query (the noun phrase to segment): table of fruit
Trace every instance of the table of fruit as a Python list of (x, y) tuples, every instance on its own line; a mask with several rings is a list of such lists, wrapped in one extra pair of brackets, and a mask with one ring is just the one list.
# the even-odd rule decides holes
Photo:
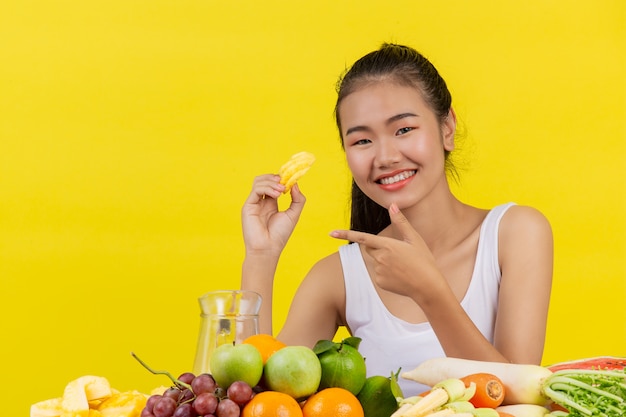
[[(367, 375), (365, 361), (358, 349), (360, 338), (350, 337), (340, 342), (321, 340), (312, 349), (304, 346), (287, 346), (270, 335), (257, 334), (237, 344), (225, 344), (218, 347), (210, 358), (210, 371), (196, 374), (189, 372), (178, 375), (154, 369), (133, 353), (135, 359), (150, 372), (165, 380), (166, 384), (157, 386), (149, 393), (134, 391), (121, 392), (112, 387), (104, 376), (87, 375), (69, 382), (59, 397), (43, 400), (31, 406), (30, 417), (336, 417), (424, 417), (455, 416), (459, 417), (610, 416), (626, 415), (626, 358), (600, 357), (546, 366), (485, 362), (446, 357), (431, 359), (410, 370), (392, 372), (388, 375)], [(405, 397), (398, 386), (398, 377), (431, 387), (419, 395)]]

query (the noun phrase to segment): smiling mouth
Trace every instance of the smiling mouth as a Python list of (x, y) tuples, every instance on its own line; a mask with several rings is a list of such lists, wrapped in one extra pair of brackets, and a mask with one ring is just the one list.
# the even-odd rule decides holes
[(393, 184), (400, 181), (407, 179), (415, 175), (417, 171), (415, 170), (411, 170), (409, 171), (405, 171), (390, 177), (383, 178), (375, 182), (385, 185)]

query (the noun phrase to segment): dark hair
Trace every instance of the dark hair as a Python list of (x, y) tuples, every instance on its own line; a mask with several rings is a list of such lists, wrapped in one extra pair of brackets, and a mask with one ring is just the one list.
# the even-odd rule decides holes
[[(340, 77), (336, 88), (338, 96), (335, 108), (335, 118), (343, 144), (339, 107), (344, 98), (365, 85), (386, 80), (395, 82), (401, 85), (411, 86), (419, 89), (424, 99), (435, 114), (441, 125), (448, 116), (451, 106), (451, 95), (444, 80), (433, 65), (421, 54), (414, 49), (403, 45), (384, 43), (379, 50), (374, 51), (364, 56), (358, 60)], [(387, 209), (376, 203), (363, 193), (353, 180), (351, 196), (351, 229), (376, 234), (390, 224), (390, 220)], [(454, 168), (449, 160), (449, 151), (445, 151), (446, 169), (452, 172)]]

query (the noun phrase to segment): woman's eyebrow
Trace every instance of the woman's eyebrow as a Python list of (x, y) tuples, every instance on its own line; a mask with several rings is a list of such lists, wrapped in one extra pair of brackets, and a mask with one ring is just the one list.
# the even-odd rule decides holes
[(371, 131), (371, 129), (369, 127), (362, 125), (358, 126), (355, 126), (348, 129), (347, 130), (345, 134), (346, 136), (350, 134), (355, 132), (366, 131)]
[[(384, 124), (389, 125), (396, 121), (409, 117), (419, 117), (419, 114), (412, 113), (406, 112), (408, 113), (403, 113), (395, 115), (389, 118)], [(356, 132), (367, 131), (365, 132), (372, 131), (370, 127), (363, 125), (358, 125), (347, 129), (345, 134), (346, 136), (352, 133)]]
[(410, 113), (403, 113), (393, 116), (387, 120), (386, 124), (388, 125), (396, 121), (400, 120), (404, 118), (411, 117), (419, 117), (419, 115), (418, 114)]

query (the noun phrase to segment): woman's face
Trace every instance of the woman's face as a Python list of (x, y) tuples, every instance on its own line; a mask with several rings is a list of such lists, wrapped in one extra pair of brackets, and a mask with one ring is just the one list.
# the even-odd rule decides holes
[(444, 164), (444, 150), (452, 151), (454, 144), (454, 135), (455, 123), (452, 111), (444, 124), (440, 125), (436, 116), (416, 88), (386, 81), (368, 85), (346, 96), (340, 104), (339, 111), (344, 146), (348, 163), (355, 181), (361, 190), (373, 200), (382, 206), (387, 208), (393, 201), (402, 209), (412, 206), (427, 196), (438, 187), (448, 187), (445, 177)]

